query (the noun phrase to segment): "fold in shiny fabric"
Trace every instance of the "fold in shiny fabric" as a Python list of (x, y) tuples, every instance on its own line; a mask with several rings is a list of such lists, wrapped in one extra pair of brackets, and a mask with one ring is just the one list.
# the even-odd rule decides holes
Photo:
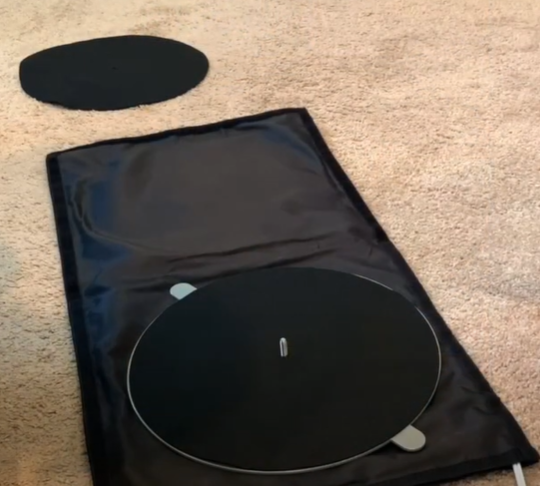
[[(411, 486), (454, 479), (479, 472), (509, 467), (516, 462), (531, 464), (539, 457), (514, 419), (445, 324), (409, 267), (383, 231), (329, 150), (307, 110), (294, 108), (136, 138), (102, 142), (48, 155), (47, 166), (56, 222), (69, 312), (80, 377), (87, 447), (95, 486), (168, 486), (175, 483), (193, 486), (320, 486), (359, 485)], [(416, 424), (427, 436), (429, 444), (421, 453), (406, 453), (389, 446), (346, 465), (320, 472), (290, 476), (259, 476), (230, 473), (192, 462), (166, 448), (148, 433), (130, 407), (126, 390), (126, 371), (132, 347), (148, 324), (174, 301), (168, 289), (179, 281), (201, 286), (221, 277), (239, 272), (279, 266), (310, 266), (361, 274), (401, 292), (423, 312), (434, 328), (441, 345), (443, 368), (439, 387), (434, 400)]]

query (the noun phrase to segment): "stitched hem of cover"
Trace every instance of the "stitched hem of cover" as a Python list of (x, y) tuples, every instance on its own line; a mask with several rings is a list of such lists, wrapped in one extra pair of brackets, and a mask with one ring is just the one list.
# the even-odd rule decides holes
[(94, 370), (87, 332), (80, 288), (78, 280), (78, 273), (62, 179), (58, 161), (47, 158), (47, 171), (54, 216), (67, 304), (68, 314), (76, 359), (80, 388), (85, 438), (92, 478), (95, 485), (110, 485), (106, 450), (107, 446), (102, 431), (103, 422), (100, 411)]
[[(79, 284), (77, 277), (77, 268), (62, 179), (57, 156), (76, 150), (118, 143), (152, 141), (171, 135), (191, 135), (205, 133), (218, 129), (227, 129), (246, 122), (253, 122), (284, 114), (298, 114), (315, 142), (323, 163), (328, 167), (357, 210), (374, 229), (377, 240), (388, 247), (390, 256), (409, 281), (423, 303), (438, 323), (437, 331), (452, 342), (458, 354), (464, 359), (468, 372), (476, 376), (484, 390), (496, 395), (485, 378), (453, 335), (432, 303), (429, 297), (410, 267), (390, 240), (330, 150), (307, 109), (303, 108), (286, 108), (199, 126), (174, 129), (147, 135), (106, 140), (51, 153), (46, 158), (47, 169), (52, 200), (69, 316), (76, 356), (81, 392), (84, 428), (92, 479), (96, 486), (112, 486), (109, 475), (105, 441), (102, 431), (103, 421), (99, 409), (97, 392)], [(478, 473), (492, 471), (509, 467), (518, 462), (525, 466), (538, 462), (540, 456), (532, 446), (523, 446), (503, 454), (470, 461), (452, 466), (407, 475), (403, 477), (373, 484), (377, 486), (419, 486), (423, 484), (452, 480)], [(501, 402), (502, 409), (516, 442), (528, 442), (515, 419)], [(350, 486), (360, 483), (352, 482)]]

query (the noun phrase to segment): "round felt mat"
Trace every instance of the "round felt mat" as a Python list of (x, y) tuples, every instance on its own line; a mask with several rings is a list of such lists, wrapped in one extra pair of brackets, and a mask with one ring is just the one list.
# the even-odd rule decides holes
[(153, 435), (174, 450), (193, 459), (223, 468), (262, 473), (289, 473), (327, 467), (348, 461), (381, 447), (418, 418), (430, 401), (437, 387), (440, 369), (440, 350), (432, 328), (420, 312), (400, 294), (372, 281), (345, 273), (307, 268), (291, 268), (250, 272), (222, 279), (195, 291), (165, 310), (144, 332), (134, 349), (128, 371), (128, 392), (136, 414)]
[(130, 35), (89, 40), (55, 47), (38, 52), (21, 61), (19, 74), (22, 88), (29, 95), (40, 101), (80, 110), (116, 110), (164, 101), (182, 95), (199, 84), (206, 76), (209, 66), (208, 60), (204, 54), (191, 46), (174, 40), (150, 36)]

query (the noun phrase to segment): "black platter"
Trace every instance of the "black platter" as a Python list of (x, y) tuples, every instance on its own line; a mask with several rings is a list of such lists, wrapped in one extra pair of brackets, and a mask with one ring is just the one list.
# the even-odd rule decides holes
[(398, 293), (372, 280), (341, 272), (309, 268), (282, 268), (245, 273), (221, 279), (191, 293), (165, 310), (144, 332), (133, 350), (128, 369), (128, 393), (135, 412), (144, 425), (156, 438), (175, 451), (194, 460), (217, 467), (243, 472), (270, 474), (298, 473), (335, 466), (358, 458), (388, 444), (422, 414), (436, 392), (441, 364), (438, 342), (429, 323), (416, 307)]

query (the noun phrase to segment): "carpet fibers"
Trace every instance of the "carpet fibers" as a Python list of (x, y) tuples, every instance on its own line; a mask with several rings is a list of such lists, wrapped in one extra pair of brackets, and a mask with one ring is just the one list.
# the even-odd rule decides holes
[[(56, 485), (89, 486), (90, 479), (83, 438), (77, 375), (66, 311), (44, 160), (46, 153), (103, 139), (132, 136), (188, 125), (201, 124), (288, 106), (307, 106), (338, 158), (390, 236), (421, 279), (443, 316), (524, 428), (534, 445), (540, 447), (540, 48), (540, 2), (532, 0), (232, 0), (217, 2), (204, 0), (3, 0), (0, 5), (0, 484), (4, 486)], [(176, 38), (206, 52), (212, 65), (207, 79), (187, 95), (161, 104), (117, 112), (75, 112), (42, 104), (24, 94), (18, 83), (18, 62), (29, 54), (51, 46), (96, 37), (123, 34), (150, 34)], [(458, 484), (509, 486), (515, 484), (510, 471), (479, 477)], [(529, 485), (540, 484), (540, 468), (533, 467), (525, 471)]]

